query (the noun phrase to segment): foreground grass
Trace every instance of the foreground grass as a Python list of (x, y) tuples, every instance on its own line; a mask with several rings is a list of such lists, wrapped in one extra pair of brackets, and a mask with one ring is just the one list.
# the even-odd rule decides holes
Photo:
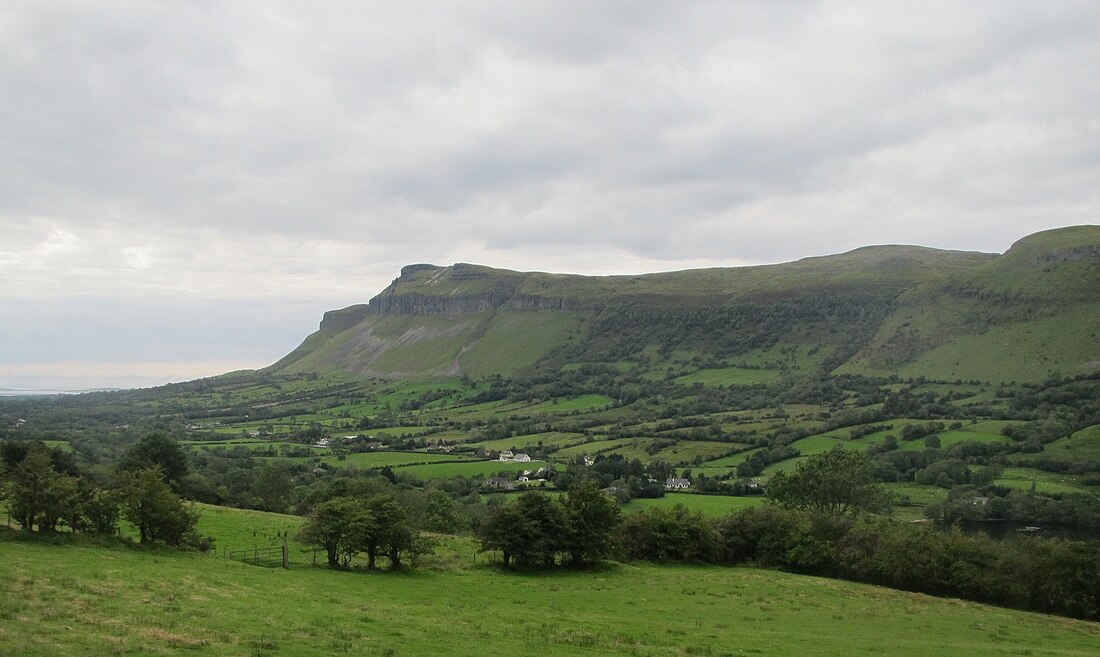
[(1100, 636), (1100, 625), (835, 581), (748, 569), (678, 566), (610, 566), (598, 571), (539, 574), (505, 573), (452, 552), (417, 573), (369, 574), (297, 566), (287, 571), (250, 566), (208, 555), (26, 540), (14, 532), (0, 531), (0, 654), (37, 655), (453, 655), (494, 654), (587, 655), (855, 655), (1094, 655)]

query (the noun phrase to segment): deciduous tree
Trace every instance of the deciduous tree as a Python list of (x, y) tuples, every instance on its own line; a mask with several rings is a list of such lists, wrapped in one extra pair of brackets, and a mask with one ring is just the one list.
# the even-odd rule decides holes
[(566, 543), (566, 548), (573, 562), (582, 563), (599, 559), (608, 555), (612, 548), (612, 537), (620, 519), (620, 511), (617, 505), (590, 480), (573, 484), (564, 499), (563, 505), (569, 528)]
[(196, 529), (198, 513), (185, 504), (181, 498), (172, 492), (159, 468), (143, 468), (135, 471), (121, 473), (122, 516), (139, 529), (140, 543), (159, 542), (177, 546), (195, 541), (197, 537)]
[(165, 481), (177, 492), (189, 470), (187, 455), (177, 441), (166, 434), (157, 432), (147, 435), (127, 451), (120, 465), (121, 470), (135, 471), (147, 468), (159, 468)]
[(773, 476), (767, 487), (766, 496), (772, 501), (783, 507), (829, 513), (854, 515), (862, 512), (879, 510), (888, 506), (889, 500), (882, 486), (874, 478), (874, 462), (864, 453), (837, 447), (832, 450), (811, 456), (797, 466), (792, 474), (780, 473)]

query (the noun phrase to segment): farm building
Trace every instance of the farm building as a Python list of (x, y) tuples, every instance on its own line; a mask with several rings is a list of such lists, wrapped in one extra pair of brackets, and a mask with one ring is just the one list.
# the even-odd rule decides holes
[(501, 490), (514, 490), (514, 485), (512, 481), (503, 477), (491, 477), (485, 480), (485, 485), (487, 488)]

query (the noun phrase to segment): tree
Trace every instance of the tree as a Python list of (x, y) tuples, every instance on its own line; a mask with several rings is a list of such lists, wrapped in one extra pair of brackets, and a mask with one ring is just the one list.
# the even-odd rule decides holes
[(253, 493), (259, 498), (259, 505), (262, 510), (279, 513), (285, 513), (289, 504), (293, 481), (285, 462), (277, 461), (268, 461), (261, 466), (252, 489)]
[(624, 518), (619, 533), (620, 547), (628, 558), (660, 561), (673, 560), (712, 562), (717, 560), (722, 551), (721, 538), (714, 522), (697, 511), (690, 511), (681, 503), (669, 508), (652, 507), (639, 513), (631, 514)]
[(187, 455), (178, 443), (166, 434), (157, 432), (147, 435), (127, 451), (119, 467), (123, 470), (135, 471), (147, 468), (160, 468), (165, 481), (177, 492), (189, 471)]
[(874, 462), (864, 453), (837, 447), (832, 450), (811, 456), (797, 466), (792, 474), (777, 473), (767, 485), (766, 497), (782, 507), (834, 514), (854, 515), (866, 511), (876, 511), (887, 507), (889, 500), (882, 486), (874, 478)]
[(456, 533), (465, 526), (465, 521), (455, 500), (443, 490), (435, 489), (428, 489), (415, 498), (416, 506), (416, 523), (419, 528), (427, 531), (445, 533)]
[(547, 496), (537, 492), (528, 492), (523, 494), (514, 502), (493, 509), (477, 529), (484, 550), (501, 550), (506, 568), (513, 562), (529, 565), (553, 565), (557, 553), (566, 549), (570, 528), (562, 505)]
[(389, 557), (392, 569), (401, 569), (403, 556), (423, 554), (431, 545), (422, 538), (409, 521), (404, 509), (392, 494), (384, 493), (365, 498), (347, 496), (337, 497), (317, 504), (297, 536), (302, 542), (325, 550), (329, 565), (333, 567), (349, 565), (352, 559), (360, 553), (367, 554), (368, 569), (375, 570), (378, 555)]
[(494, 508), (478, 527), (477, 532), (478, 536), (481, 540), (483, 550), (501, 550), (505, 568), (510, 567), (512, 556), (523, 551), (526, 545), (532, 541), (534, 528), (530, 526), (527, 520), (513, 503)]
[(12, 515), (22, 528), (32, 532), (35, 527), (44, 532), (54, 531), (64, 514), (77, 503), (78, 495), (76, 478), (54, 471), (47, 451), (43, 449), (31, 449), (11, 471), (7, 494)]
[(346, 566), (361, 549), (362, 542), (361, 538), (375, 523), (375, 519), (363, 500), (350, 497), (338, 497), (317, 504), (298, 533), (298, 540), (307, 545), (323, 549), (326, 553), (328, 563), (330, 567)]
[(74, 530), (102, 534), (113, 534), (116, 530), (120, 513), (121, 495), (120, 491), (112, 489), (96, 487), (82, 480), (80, 505), (73, 515), (67, 521)]
[(578, 563), (600, 559), (610, 553), (612, 546), (612, 536), (620, 521), (620, 509), (590, 480), (573, 484), (564, 499), (563, 505), (569, 528), (566, 544), (571, 560)]
[[(363, 551), (367, 552), (368, 562), (367, 567), (371, 570), (376, 569), (376, 558), (381, 553), (388, 553), (396, 546), (402, 546), (412, 541), (408, 538), (412, 531), (408, 524), (407, 515), (394, 496), (387, 493), (373, 495), (364, 502), (375, 520), (372, 524), (365, 527), (365, 531), (360, 538)], [(396, 568), (400, 568), (400, 547), (394, 550), (396, 557), (391, 554), (391, 565)]]
[(537, 492), (529, 492), (521, 495), (515, 503), (519, 511), (534, 530), (531, 534), (531, 539), (520, 553), (515, 554), (520, 562), (531, 564), (552, 565), (558, 552), (565, 550), (569, 533), (569, 526), (563, 507), (554, 499)]
[(139, 529), (140, 543), (161, 542), (175, 546), (196, 542), (198, 538), (196, 531), (198, 513), (189, 507), (171, 490), (159, 468), (144, 468), (134, 471), (120, 473), (122, 482), (121, 491), (123, 517)]

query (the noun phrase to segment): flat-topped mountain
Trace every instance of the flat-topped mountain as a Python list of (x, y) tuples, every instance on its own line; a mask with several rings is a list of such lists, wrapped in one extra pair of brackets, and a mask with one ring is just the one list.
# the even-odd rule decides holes
[(941, 250), (914, 246), (869, 246), (838, 255), (807, 258), (784, 264), (692, 270), (632, 276), (589, 276), (512, 271), (471, 264), (405, 266), (390, 285), (367, 303), (326, 313), (317, 332), (271, 369), (298, 372), (345, 371), (366, 376), (405, 377), (506, 374), (594, 362), (655, 372), (671, 367), (749, 367), (784, 372), (831, 372), (993, 380), (1034, 380), (1053, 373), (1072, 374), (1100, 366), (1100, 226), (1078, 226), (1039, 233), (1018, 241), (1003, 255)]

